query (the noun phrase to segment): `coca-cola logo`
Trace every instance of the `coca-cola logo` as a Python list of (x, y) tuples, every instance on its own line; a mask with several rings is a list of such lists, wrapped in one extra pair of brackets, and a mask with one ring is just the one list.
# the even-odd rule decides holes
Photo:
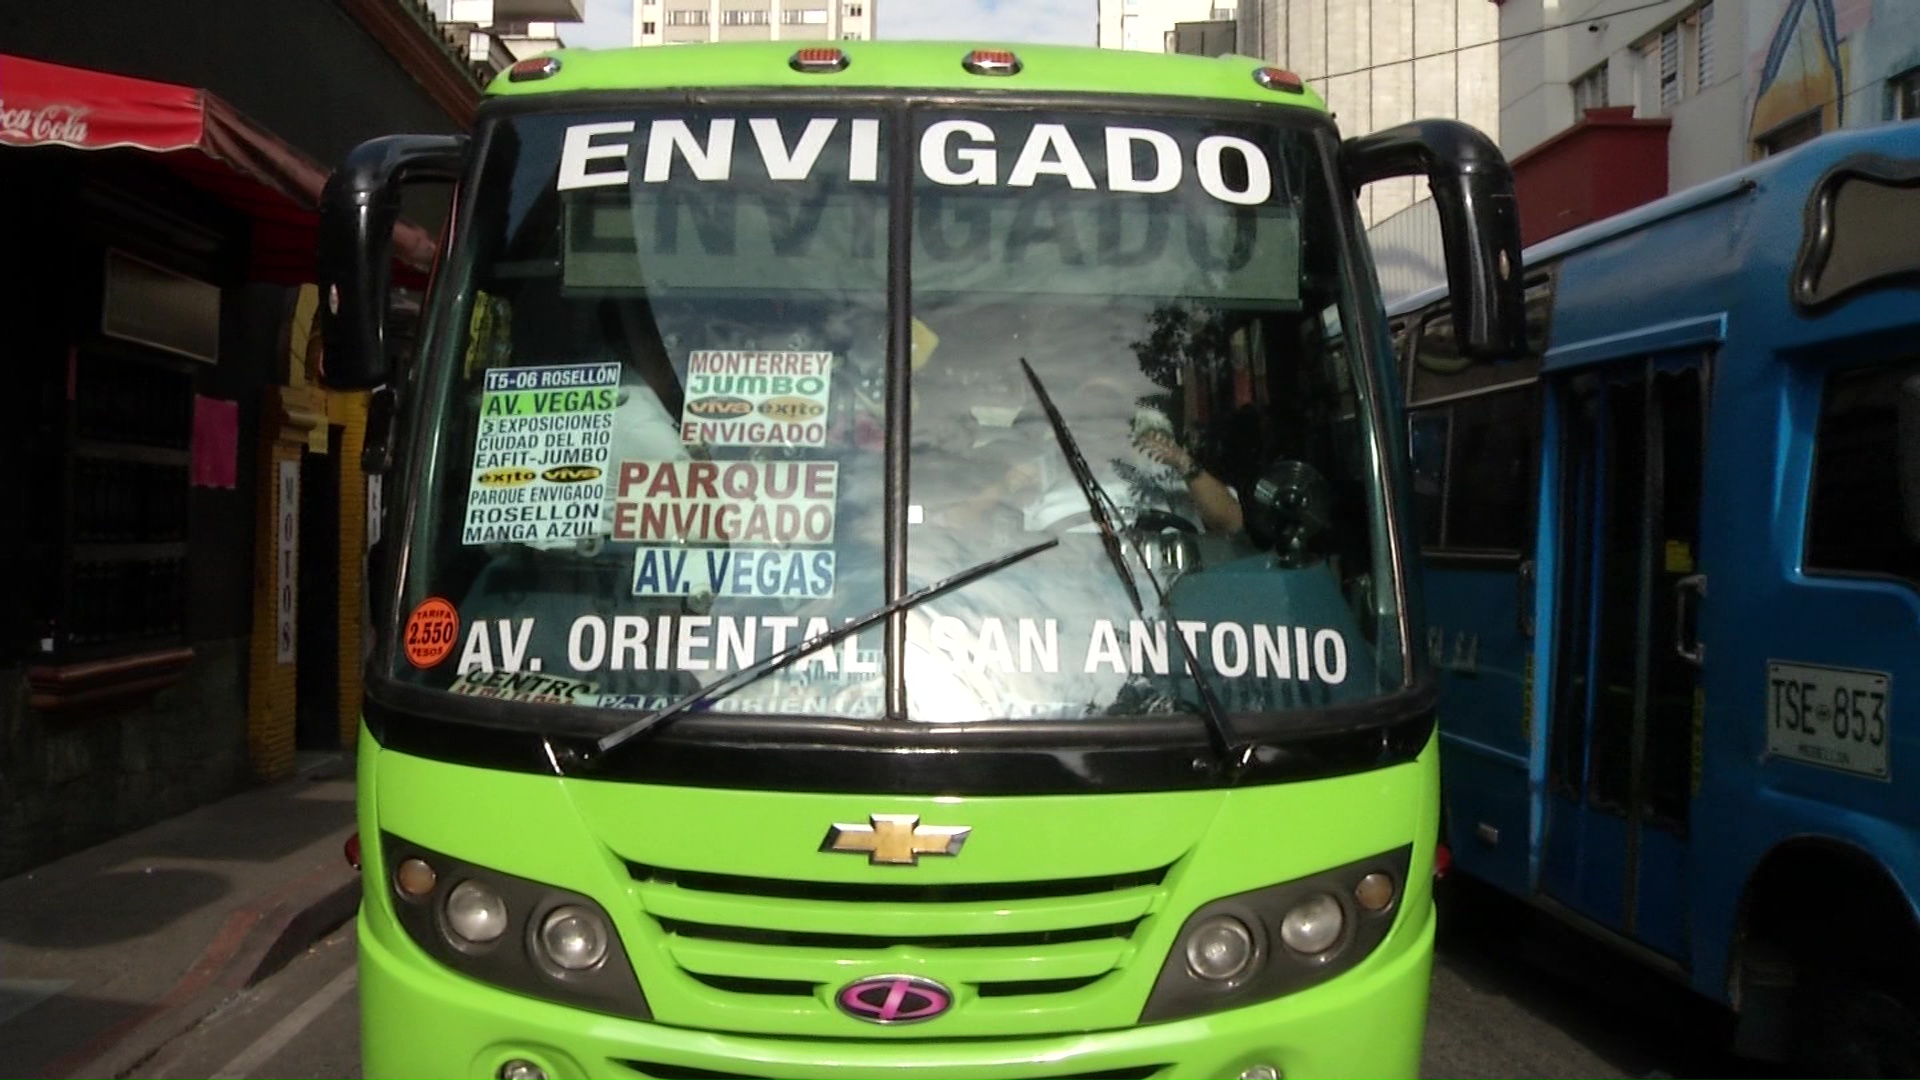
[(38, 108), (10, 108), (0, 98), (0, 139), (19, 142), (36, 142), (53, 141), (80, 144), (88, 139), (89, 127), (85, 118), (90, 110), (73, 104), (51, 104)]

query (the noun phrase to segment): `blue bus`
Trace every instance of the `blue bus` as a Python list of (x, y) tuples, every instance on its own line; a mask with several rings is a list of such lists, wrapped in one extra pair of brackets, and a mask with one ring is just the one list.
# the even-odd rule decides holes
[(1531, 356), (1499, 365), (1467, 363), (1456, 346), (1443, 289), (1415, 296), (1391, 310), (1402, 371), (1432, 665), (1439, 671), (1445, 835), (1458, 870), (1622, 946), (1737, 1011), (1736, 1051), (1815, 1066), (1821, 1075), (1920, 1075), (1920, 493), (1920, 122), (1836, 133), (1717, 180), (1531, 247), (1524, 256)]

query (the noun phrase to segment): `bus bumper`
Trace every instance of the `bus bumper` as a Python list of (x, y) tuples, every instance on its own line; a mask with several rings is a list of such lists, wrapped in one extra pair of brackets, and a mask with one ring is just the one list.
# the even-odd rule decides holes
[(363, 1075), (369, 1078), (436, 1076), (494, 1077), (508, 1061), (530, 1061), (550, 1077), (632, 1077), (698, 1075), (765, 1078), (886, 1077), (1062, 1078), (1080, 1076), (1233, 1077), (1262, 1064), (1287, 1077), (1418, 1076), (1435, 925), (1430, 903), (1417, 926), (1401, 926), (1407, 944), (1344, 976), (1290, 996), (1199, 1017), (1132, 1028), (1033, 1038), (945, 1040), (803, 1040), (671, 1027), (572, 1009), (500, 990), (440, 967), (391, 927), (381, 934), (363, 907), (359, 925)]

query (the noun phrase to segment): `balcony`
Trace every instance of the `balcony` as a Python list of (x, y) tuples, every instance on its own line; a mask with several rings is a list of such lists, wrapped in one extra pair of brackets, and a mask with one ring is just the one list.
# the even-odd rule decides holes
[(493, 0), (493, 20), (497, 23), (518, 23), (543, 21), (569, 23), (584, 22), (587, 0)]

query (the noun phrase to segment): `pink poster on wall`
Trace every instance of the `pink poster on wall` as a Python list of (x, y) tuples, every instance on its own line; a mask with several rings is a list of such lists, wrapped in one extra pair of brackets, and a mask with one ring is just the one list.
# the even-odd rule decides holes
[(197, 486), (231, 489), (236, 485), (239, 419), (237, 402), (196, 396), (194, 402), (192, 445), (192, 483)]

